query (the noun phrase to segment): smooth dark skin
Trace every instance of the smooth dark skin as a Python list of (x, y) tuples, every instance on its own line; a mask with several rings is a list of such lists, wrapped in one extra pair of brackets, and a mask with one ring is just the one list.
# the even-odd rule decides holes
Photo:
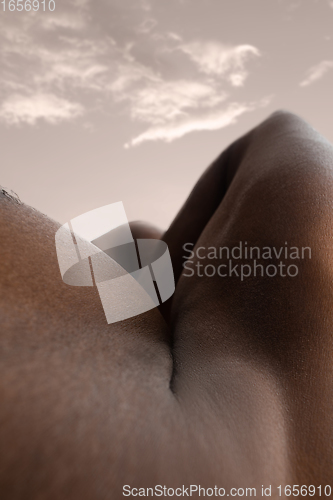
[[(333, 485), (333, 147), (299, 117), (280, 111), (230, 146), (203, 175), (163, 239), (168, 243), (178, 282), (173, 300), (161, 312), (156, 309), (126, 321), (107, 325), (96, 288), (70, 287), (61, 281), (53, 236), (60, 225), (30, 208), (0, 196), (0, 315), (1, 319), (0, 500), (94, 500), (123, 498), (122, 486), (146, 487), (158, 484), (174, 488), (197, 483), (204, 487), (257, 487), (257, 497), (261, 497), (261, 485), (274, 485), (272, 498), (276, 498), (276, 485)], [(312, 247), (312, 258), (297, 262), (301, 272), (294, 278), (206, 278), (180, 276), (184, 243), (193, 242), (198, 246), (236, 246), (240, 240), (251, 246), (295, 246)], [(138, 223), (132, 226), (135, 237), (157, 237), (157, 230)]]

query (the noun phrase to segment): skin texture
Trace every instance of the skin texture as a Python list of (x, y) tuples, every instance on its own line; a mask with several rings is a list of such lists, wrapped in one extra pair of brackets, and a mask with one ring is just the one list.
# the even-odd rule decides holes
[[(0, 194), (0, 332), (1, 352), (0, 375), (0, 499), (71, 499), (91, 500), (123, 498), (122, 486), (149, 487), (159, 484), (174, 488), (197, 483), (204, 487), (257, 487), (257, 497), (261, 497), (261, 485), (272, 485), (272, 498), (277, 498), (276, 485), (333, 485), (333, 365), (332, 361), (333, 301), (332, 270), (333, 256), (333, 147), (299, 117), (280, 111), (231, 145), (205, 172), (164, 237), (170, 248), (177, 284), (173, 298), (164, 306), (123, 322), (107, 325), (96, 288), (70, 287), (61, 281), (53, 236), (60, 225), (45, 216)], [(312, 248), (311, 259), (297, 261), (300, 273), (294, 278), (251, 277), (243, 281), (235, 277), (186, 277), (181, 275), (184, 251), (182, 245), (191, 241), (197, 247), (236, 246), (241, 240), (251, 246), (292, 246)], [(136, 222), (131, 226), (134, 237), (160, 237), (158, 229)]]

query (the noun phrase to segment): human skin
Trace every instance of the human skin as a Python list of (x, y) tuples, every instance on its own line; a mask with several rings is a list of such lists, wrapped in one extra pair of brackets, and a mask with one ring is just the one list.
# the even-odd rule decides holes
[[(277, 485), (333, 485), (333, 373), (332, 352), (333, 310), (332, 263), (333, 147), (301, 119), (287, 112), (276, 113), (229, 147), (202, 176), (178, 216), (163, 237), (169, 246), (177, 282), (175, 296), (163, 307), (115, 324), (107, 324), (96, 287), (70, 287), (61, 280), (53, 238), (60, 225), (34, 210), (0, 195), (0, 314), (1, 318), (0, 411), (0, 499), (98, 500), (123, 498), (123, 485), (138, 487), (197, 485), (205, 487), (257, 487), (257, 497), (261, 497), (261, 486), (272, 485), (272, 498), (277, 498)], [(185, 243), (192, 242), (198, 247), (236, 246), (241, 241), (258, 247), (288, 245), (312, 248), (311, 259), (298, 261), (299, 274), (292, 278), (251, 277), (241, 281), (234, 277), (186, 277), (181, 274)], [(131, 225), (134, 237), (159, 237), (158, 230), (138, 223)]]

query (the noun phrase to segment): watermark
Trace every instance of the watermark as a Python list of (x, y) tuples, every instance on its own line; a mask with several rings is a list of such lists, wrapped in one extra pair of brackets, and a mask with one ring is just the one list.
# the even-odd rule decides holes
[(185, 243), (182, 248), (187, 253), (182, 257), (186, 259), (183, 263), (183, 277), (190, 277), (194, 276), (203, 277), (212, 277), (217, 276), (223, 278), (230, 277), (234, 277), (238, 278), (242, 281), (247, 278), (252, 277), (265, 277), (272, 278), (277, 276), (294, 278), (299, 274), (299, 260), (311, 259), (311, 247), (304, 247), (290, 246), (287, 241), (281, 247), (269, 246), (262, 247), (256, 246), (251, 246), (246, 242), (240, 241), (238, 245), (231, 247), (224, 246), (222, 247), (202, 247), (204, 246), (194, 247), (193, 243)]
[(153, 487), (132, 487), (129, 485), (123, 485), (123, 496), (128, 497), (194, 497), (258, 497), (262, 498), (269, 497), (305, 497), (309, 496), (312, 497), (316, 495), (319, 497), (331, 497), (333, 488), (329, 485), (280, 485), (276, 486), (272, 485), (262, 485), (258, 488), (252, 487), (235, 487), (228, 489), (216, 485), (211, 487), (206, 488), (199, 485), (191, 485), (187, 486), (183, 485), (179, 487), (169, 487), (165, 485), (156, 485)]
[(205, 488), (200, 485), (192, 485), (187, 486), (183, 485), (179, 487), (174, 488), (163, 485), (155, 485), (154, 487), (146, 488), (136, 488), (129, 485), (123, 486), (123, 496), (127, 497), (131, 496), (134, 497), (138, 496), (165, 497), (192, 497), (193, 495), (196, 497), (225, 497), (229, 496), (236, 497), (242, 496), (249, 497), (256, 497), (257, 493), (256, 488), (232, 488), (229, 490), (224, 489), (226, 488), (216, 486)]
[(56, 249), (61, 276), (66, 284), (74, 286), (96, 286), (105, 312), (106, 319), (109, 324), (139, 315), (160, 305), (173, 295), (175, 288), (174, 276), (169, 251), (166, 243), (160, 240), (150, 239), (140, 239), (134, 240), (130, 228), (122, 202), (117, 202), (91, 211), (77, 217), (60, 227), (55, 236)]
[(56, 6), (55, 0), (2, 0), (1, 3), (3, 12), (8, 11), (12, 12), (16, 11), (20, 12), (22, 11), (26, 12), (35, 11), (33, 12), (41, 11), (45, 12), (48, 11), (52, 12), (55, 10)]

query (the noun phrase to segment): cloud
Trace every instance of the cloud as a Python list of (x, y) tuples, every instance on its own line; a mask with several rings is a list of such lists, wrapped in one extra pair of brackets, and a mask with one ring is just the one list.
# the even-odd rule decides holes
[(155, 19), (151, 18), (148, 18), (144, 20), (137, 29), (137, 32), (140, 33), (145, 34), (149, 33), (154, 29), (157, 24), (157, 22)]
[(179, 52), (189, 57), (190, 61), (194, 62), (198, 71), (195, 80), (181, 79), (170, 81), (166, 81), (156, 73), (153, 77), (147, 75), (143, 86), (139, 85), (130, 88), (132, 89), (121, 97), (129, 102), (131, 115), (133, 120), (148, 123), (148, 129), (126, 144), (126, 147), (134, 146), (144, 142), (160, 140), (168, 142), (179, 138), (193, 131), (206, 130), (215, 130), (232, 124), (240, 116), (268, 103), (268, 101), (254, 102), (250, 104), (234, 102), (227, 103), (230, 98), (229, 91), (226, 87), (226, 81), (233, 87), (241, 87), (244, 83), (247, 76), (245, 65), (248, 58), (252, 55), (260, 56), (259, 50), (249, 45), (226, 47), (214, 42), (203, 44), (193, 42), (185, 45), (177, 34), (168, 32), (167, 37), (177, 44), (168, 50), (174, 55)]
[(46, 95), (41, 94), (28, 97), (20, 95), (13, 95), (4, 102), (0, 108), (0, 119), (10, 124), (15, 124), (26, 123), (33, 126), (39, 119), (44, 119), (47, 123), (55, 124), (61, 121), (73, 119), (82, 114), (83, 110), (81, 104), (70, 102), (67, 100), (59, 98), (53, 94)]
[(244, 112), (254, 109), (254, 105), (242, 104), (245, 98), (235, 97), (234, 92), (240, 92), (248, 77), (250, 61), (260, 56), (260, 51), (252, 45), (226, 45), (213, 40), (196, 40), (176, 33), (170, 25), (163, 32), (163, 10), (148, 0), (141, 0), (133, 4), (126, 0), (68, 0), (61, 10), (43, 14), (31, 12), (26, 16), (0, 18), (0, 119), (10, 125), (22, 123), (33, 126), (41, 119), (52, 125), (79, 118), (82, 125), (92, 124), (97, 111), (112, 118), (115, 114), (115, 109), (134, 123), (144, 124), (145, 130), (128, 144), (139, 144), (146, 140), (173, 140), (195, 130), (211, 130), (231, 123)]
[(146, 87), (135, 91), (131, 97), (131, 114), (134, 119), (154, 124), (171, 122), (180, 116), (185, 116), (195, 109), (208, 109), (219, 104), (227, 98), (226, 92), (217, 92), (217, 89), (207, 84), (200, 83), (191, 81), (181, 80), (166, 82), (162, 80), (157, 80)]
[(333, 61), (325, 60), (310, 68), (307, 73), (307, 77), (300, 83), (300, 86), (305, 87), (303, 86), (308, 86), (324, 77), (324, 76), (327, 72), (333, 68)]
[(179, 42), (183, 40), (182, 39), (180, 35), (173, 32), (170, 32), (166, 35), (171, 39)]
[(259, 57), (260, 53), (258, 49), (251, 45), (226, 46), (216, 42), (204, 42), (196, 41), (191, 43), (180, 45), (179, 49), (190, 57), (190, 58), (197, 66), (200, 71), (211, 76), (223, 76), (229, 79), (230, 83), (235, 86), (239, 86), (243, 85), (247, 75), (245, 68), (246, 63), (252, 56)]
[(50, 15), (46, 15), (44, 20), (40, 25), (42, 29), (49, 30), (55, 30), (59, 28), (74, 30), (79, 30), (85, 27), (85, 21), (82, 15), (76, 15), (68, 13), (66, 14)]
[(159, 127), (152, 127), (132, 140), (131, 142), (125, 145), (126, 148), (138, 145), (146, 141), (154, 141), (161, 140), (166, 142), (170, 142), (183, 136), (191, 132), (198, 131), (211, 131), (221, 129), (237, 122), (237, 118), (247, 112), (253, 111), (259, 107), (265, 106), (270, 102), (270, 97), (259, 102), (247, 103), (241, 103), (233, 102), (228, 104), (224, 109), (214, 110), (202, 116), (198, 115), (182, 117), (174, 123), (167, 123), (163, 126)]

